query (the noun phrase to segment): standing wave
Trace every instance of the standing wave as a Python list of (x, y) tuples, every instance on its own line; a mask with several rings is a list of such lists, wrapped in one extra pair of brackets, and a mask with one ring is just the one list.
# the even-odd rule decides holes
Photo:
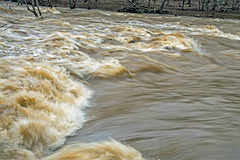
[(81, 128), (85, 120), (84, 114), (82, 110), (88, 104), (88, 100), (92, 95), (92, 91), (81, 83), (71, 80), (65, 69), (47, 64), (27, 61), (23, 59), (14, 58), (0, 59), (0, 136), (0, 159), (5, 159), (32, 160), (36, 159), (53, 160), (81, 159), (82, 160), (143, 160), (141, 153), (131, 147), (122, 144), (113, 140), (100, 143), (78, 144), (66, 146), (51, 156), (46, 156), (50, 154), (65, 142), (66, 136), (73, 135), (77, 130)]
[(50, 156), (45, 158), (44, 160), (77, 160), (75, 159), (82, 160), (143, 160), (141, 153), (129, 146), (127, 146), (113, 140), (109, 141), (108, 141), (100, 143), (89, 143), (75, 144), (67, 146), (62, 149), (58, 152)]
[(0, 157), (11, 153), (8, 149), (25, 149), (33, 152), (36, 157), (41, 157), (49, 153), (50, 151), (64, 143), (66, 136), (73, 134), (80, 128), (81, 128), (85, 120), (83, 110), (82, 112), (83, 107), (87, 105), (87, 101), (91, 96), (92, 92), (82, 84), (74, 81), (70, 79), (63, 69), (40, 63), (32, 63), (14, 58), (1, 59), (0, 66), (1, 67), (0, 96), (1, 105), (0, 110), (0, 145), (6, 147), (1, 147), (1, 149), (6, 150), (0, 153)]

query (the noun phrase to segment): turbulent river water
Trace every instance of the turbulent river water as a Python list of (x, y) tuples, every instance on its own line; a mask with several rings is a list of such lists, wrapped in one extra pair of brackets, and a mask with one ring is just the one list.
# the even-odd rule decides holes
[(180, 17), (157, 15), (119, 13), (96, 10), (86, 10), (82, 9), (70, 10), (66, 8), (50, 9), (42, 8), (44, 19), (37, 19), (24, 7), (12, 5), (12, 9), (8, 10), (0, 8), (0, 133), (0, 159), (56, 159), (139, 160), (143, 158), (147, 160), (240, 160), (240, 24), (240, 20), (207, 19), (188, 17)]

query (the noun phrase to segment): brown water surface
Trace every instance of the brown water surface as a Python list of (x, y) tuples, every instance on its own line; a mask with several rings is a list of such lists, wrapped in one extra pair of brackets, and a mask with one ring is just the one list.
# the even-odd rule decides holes
[[(21, 145), (25, 149), (32, 151), (36, 157), (51, 154), (53, 148), (68, 144), (79, 142), (89, 142), (106, 140), (112, 138), (130, 145), (141, 152), (145, 159), (178, 160), (240, 160), (240, 154), (240, 59), (240, 20), (207, 19), (188, 17), (180, 17), (157, 15), (118, 13), (95, 10), (84, 10), (80, 9), (72, 10), (57, 8), (62, 14), (54, 14), (49, 10), (44, 13), (44, 19), (36, 19), (22, 7), (16, 6), (13, 12), (0, 11), (0, 26), (8, 24), (1, 28), (0, 37), (0, 46), (1, 90), (0, 99), (2, 122), (0, 134), (1, 138), (1, 144)], [(35, 105), (40, 107), (43, 118), (31, 115), (36, 112), (32, 110), (21, 110)], [(42, 126), (46, 131), (42, 137), (32, 137), (33, 132), (38, 132), (34, 125)], [(12, 121), (4, 119), (3, 116), (12, 117)], [(27, 124), (28, 131), (23, 131), (25, 127), (18, 127)], [(22, 109), (13, 109), (15, 105)], [(15, 126), (14, 130), (6, 128)], [(55, 108), (61, 105), (60, 110)], [(44, 128), (45, 123), (50, 125)], [(84, 109), (83, 106), (91, 106)]]

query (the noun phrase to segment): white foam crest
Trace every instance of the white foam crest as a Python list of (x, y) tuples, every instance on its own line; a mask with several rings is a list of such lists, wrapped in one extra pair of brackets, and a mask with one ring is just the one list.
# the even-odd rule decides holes
[(211, 33), (207, 34), (210, 36), (214, 36), (218, 37), (227, 38), (233, 40), (240, 40), (240, 36), (238, 35), (234, 35), (230, 33), (225, 33), (221, 31), (219, 32), (215, 33)]
[(136, 26), (145, 27), (153, 27), (154, 25), (147, 23), (146, 23), (139, 21), (123, 21), (123, 22), (128, 24), (132, 26)]
[[(96, 48), (97, 44), (102, 43), (102, 37), (105, 34), (97, 34), (93, 33), (93, 36), (85, 35), (75, 35), (68, 33), (55, 32), (39, 40), (44, 42), (43, 44), (47, 54), (40, 58), (45, 58), (48, 62), (59, 63), (63, 63), (65, 67), (72, 71), (75, 70), (74, 72), (81, 76), (82, 75), (92, 75), (98, 77), (105, 77), (118, 75), (122, 72), (125, 72), (126, 68), (121, 65), (118, 60), (112, 58), (100, 60), (91, 58), (89, 55), (78, 50), (82, 47), (90, 47)], [(102, 45), (98, 46), (102, 48)]]
[(122, 25), (120, 26), (116, 26), (111, 28), (112, 31), (116, 33), (120, 36), (126, 36), (131, 35), (140, 36), (147, 37), (151, 37), (151, 35), (149, 34), (147, 29), (143, 28), (137, 27), (126, 25)]
[(45, 19), (42, 21), (40, 21), (40, 24), (44, 23), (42, 24), (45, 25), (45, 23), (51, 23), (51, 25), (56, 24), (54, 25), (59, 25), (65, 27), (74, 27), (72, 26), (71, 26), (70, 22), (68, 22), (56, 19)]
[(149, 51), (168, 50), (181, 50), (190, 49), (198, 51), (202, 50), (194, 40), (179, 33), (174, 34), (173, 32), (172, 34), (168, 34), (159, 36), (155, 38), (150, 39), (146, 42), (140, 42), (132, 44), (128, 44), (135, 49), (143, 51)]
[(24, 31), (13, 29), (9, 28), (7, 29), (2, 32), (1, 31), (1, 36), (5, 39), (7, 39), (14, 42), (14, 41), (16, 42), (20, 42), (27, 41), (36, 40), (38, 37), (32, 34), (27, 34), (21, 35), (17, 33), (20, 32), (24, 33)]
[(202, 35), (204, 32), (206, 35), (213, 36), (227, 38), (234, 40), (240, 40), (240, 36), (238, 35), (234, 35), (230, 33), (225, 33), (219, 30), (216, 26), (212, 25), (207, 25), (199, 27), (200, 26), (182, 26), (181, 23), (177, 22), (177, 24), (173, 24), (165, 23), (167, 24), (155, 25), (161, 29), (181, 30), (181, 32), (183, 31), (187, 31), (188, 34), (193, 35)]
[[(53, 7), (54, 8), (47, 8), (47, 11), (54, 14), (61, 14), (61, 12), (57, 10), (57, 9)], [(41, 8), (41, 10), (42, 10), (42, 9)]]
[(98, 48), (96, 47), (104, 41), (102, 37), (107, 37), (103, 35), (105, 34), (99, 33), (87, 33), (89, 34), (84, 33), (79, 35), (75, 35), (70, 33), (56, 32), (53, 33), (44, 37), (40, 38), (39, 42), (43, 42), (46, 47), (50, 46), (54, 47), (55, 51), (59, 50), (61, 53), (63, 49), (64, 50), (69, 54), (69, 51), (74, 50), (80, 50), (78, 49), (82, 47), (84, 48), (89, 47)]
[(128, 160), (144, 160), (140, 152), (131, 147), (115, 141), (116, 140), (110, 140), (112, 141), (89, 143), (84, 143), (74, 144), (66, 146), (59, 151), (52, 155), (48, 157), (44, 158), (44, 160), (69, 159), (73, 159), (90, 160), (107, 160), (111, 159)]
[(223, 22), (231, 23), (240, 24), (240, 20), (236, 19), (219, 19), (215, 18), (217, 19), (211, 19), (211, 21), (221, 22), (225, 23)]
[[(234, 40), (240, 40), (240, 36), (238, 35), (234, 35), (230, 33), (226, 33), (224, 32), (219, 30), (216, 26), (212, 25), (207, 25), (202, 27), (201, 27), (197, 29), (197, 31), (204, 32), (206, 35), (211, 36), (226, 38)], [(196, 34), (199, 35), (202, 33), (195, 33), (196, 36)]]
[(14, 58), (1, 59), (0, 64), (2, 71), (0, 75), (2, 79), (0, 89), (1, 93), (0, 98), (2, 105), (0, 109), (1, 110), (0, 138), (0, 142), (16, 148), (24, 148), (33, 152), (34, 152), (35, 156), (40, 157), (44, 154), (47, 154), (50, 150), (63, 144), (65, 140), (66, 136), (74, 134), (76, 130), (82, 127), (83, 124), (86, 120), (82, 109), (88, 104), (87, 101), (92, 95), (92, 91), (87, 88), (82, 84), (73, 81), (68, 77), (63, 69), (56, 67), (52, 67), (46, 64), (32, 63)]
[[(121, 65), (119, 61), (113, 58), (108, 58), (101, 60), (96, 60), (89, 57), (88, 59), (83, 60), (79, 62), (73, 62), (65, 67), (71, 72), (73, 71), (79, 73), (77, 74), (81, 76), (88, 75), (93, 77), (93, 78), (97, 77), (98, 78), (103, 78), (112, 77), (120, 75), (124, 72), (126, 72), (126, 68), (125, 67)], [(67, 61), (64, 63), (68, 63), (68, 59)], [(72, 67), (66, 67), (70, 65)]]
[(182, 23), (178, 22), (174, 22), (176, 23), (172, 23), (156, 24), (155, 27), (159, 28), (157, 29), (168, 30), (174, 30), (194, 32), (210, 32), (214, 31), (211, 29), (207, 29), (209, 28), (207, 27), (211, 25), (208, 25), (201, 28), (202, 27), (196, 26), (197, 27), (188, 25), (182, 25)]

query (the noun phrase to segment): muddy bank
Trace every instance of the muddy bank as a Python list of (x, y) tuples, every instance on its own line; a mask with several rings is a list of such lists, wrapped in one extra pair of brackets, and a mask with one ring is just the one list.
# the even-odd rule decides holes
[(214, 18), (218, 18), (225, 19), (223, 18), (230, 19), (240, 19), (240, 13), (231, 13), (215, 12), (209, 12), (201, 11), (187, 10), (181, 11), (183, 10), (177, 10), (176, 12), (173, 10), (168, 10), (169, 13), (168, 14), (179, 16), (192, 16), (202, 18), (200, 17)]
[[(199, 5), (198, 1), (193, 0), (192, 2), (191, 0), (191, 5), (187, 4), (184, 5), (184, 10), (182, 10), (182, 6), (181, 4), (180, 6), (178, 1), (171, 1), (165, 5), (162, 14), (168, 14), (178, 16), (189, 16), (200, 17), (219, 18), (240, 19), (240, 9), (233, 11), (228, 7), (230, 6), (221, 6), (219, 5), (216, 9), (216, 11), (200, 11), (199, 9)], [(145, 13), (154, 14), (154, 12), (154, 6), (153, 1), (148, 9), (147, 4), (145, 1), (137, 1), (136, 6), (138, 7), (137, 8), (126, 0), (93, 0), (91, 4), (82, 1), (78, 1), (76, 6), (78, 7), (76, 8), (97, 9), (111, 11), (122, 11), (134, 13)], [(55, 7), (59, 6), (60, 7), (64, 7), (68, 6), (68, 1), (58, 0), (53, 3)], [(155, 14), (159, 14), (158, 10), (160, 6), (160, 1), (156, 1), (155, 5), (155, 9), (156, 13)], [(224, 12), (220, 12), (220, 11), (223, 7)]]
[[(160, 1), (156, 1), (155, 8), (154, 10), (154, 6), (153, 1), (148, 9), (147, 4), (147, 3), (143, 1), (138, 1), (135, 6), (127, 1), (128, 0), (94, 0), (89, 4), (88, 2), (84, 2), (84, 0), (79, 0), (76, 4), (76, 8), (95, 9), (97, 9), (117, 12), (125, 12), (136, 13), (140, 14), (143, 13), (156, 14), (160, 14), (159, 11), (158, 10), (160, 6)], [(187, 4), (184, 5), (184, 10), (182, 10), (182, 6), (181, 5), (180, 6), (178, 1), (174, 2), (170, 1), (171, 2), (165, 4), (163, 12), (161, 14), (168, 14), (178, 16), (190, 16), (199, 17), (218, 18), (225, 19), (223, 18), (232, 19), (240, 19), (240, 8), (233, 11), (228, 7), (230, 6), (218, 6), (218, 7), (215, 12), (210, 10), (209, 12), (199, 10), (199, 6), (198, 1), (193, 1), (192, 0), (191, 5)], [(68, 1), (62, 0), (55, 0), (57, 1), (53, 1), (53, 6), (56, 7), (68, 7)], [(43, 6), (47, 6), (47, 2), (42, 2), (41, 5)], [(220, 12), (221, 8), (224, 10)]]

